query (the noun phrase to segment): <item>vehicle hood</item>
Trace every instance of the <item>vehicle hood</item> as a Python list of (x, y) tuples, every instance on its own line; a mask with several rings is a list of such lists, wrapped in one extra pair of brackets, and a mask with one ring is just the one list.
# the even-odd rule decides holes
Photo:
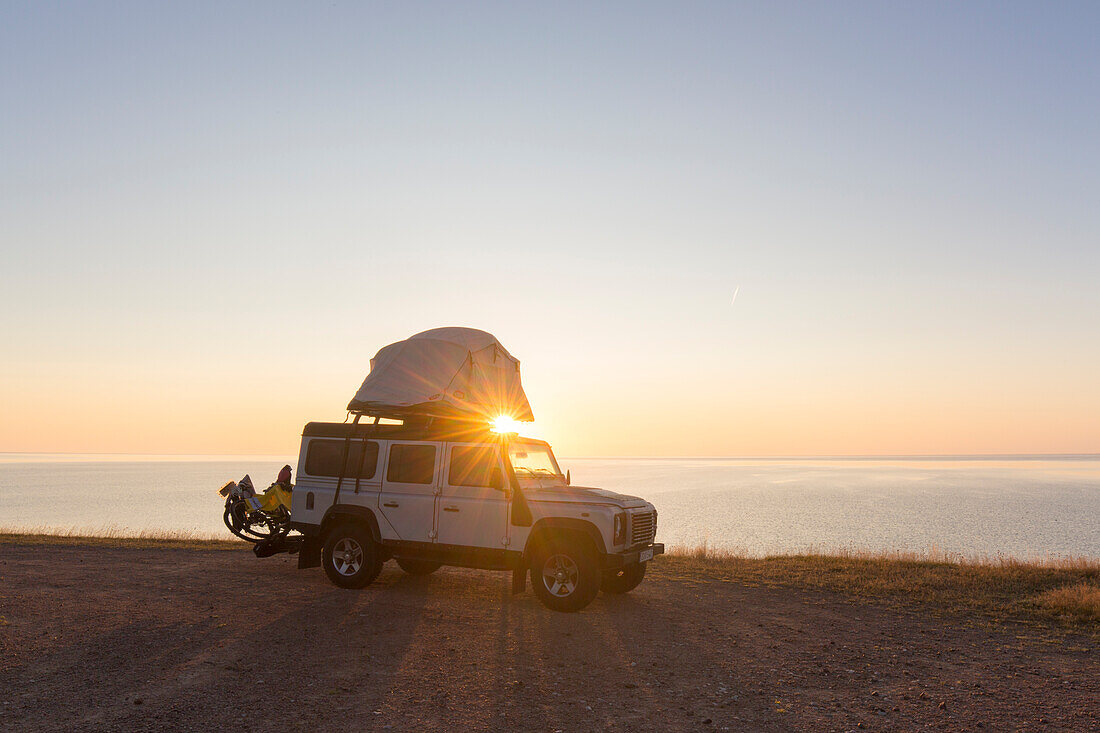
[(529, 486), (523, 488), (524, 493), (529, 501), (552, 501), (599, 504), (605, 505), (609, 504), (624, 508), (644, 507), (648, 502), (638, 497), (626, 495), (599, 488), (575, 486), (555, 486), (545, 487)]

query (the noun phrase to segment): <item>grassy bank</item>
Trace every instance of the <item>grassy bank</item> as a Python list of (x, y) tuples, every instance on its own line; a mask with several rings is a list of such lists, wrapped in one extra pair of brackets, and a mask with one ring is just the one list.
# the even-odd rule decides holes
[(18, 530), (0, 527), (0, 545), (13, 543), (22, 544), (58, 545), (69, 544), (93, 545), (118, 548), (167, 548), (217, 550), (239, 550), (250, 546), (242, 540), (213, 539), (198, 533), (175, 531), (145, 531), (137, 533), (114, 529), (86, 530), (76, 529), (72, 530), (37, 528)]
[(671, 549), (665, 560), (667, 570), (687, 578), (711, 578), (751, 585), (790, 586), (825, 590), (899, 606), (927, 608), (935, 612), (976, 614), (993, 621), (1038, 622), (1100, 637), (1100, 561), (1083, 558), (1062, 558), (1027, 561), (1002, 558), (963, 558), (934, 553), (877, 553), (846, 551), (753, 558), (703, 547)]
[[(753, 586), (783, 586), (830, 591), (866, 601), (978, 617), (995, 622), (1021, 622), (1079, 632), (1100, 638), (1100, 560), (1067, 558), (1024, 561), (1014, 559), (953, 557), (938, 553), (876, 553), (844, 551), (761, 557), (754, 557), (702, 547), (672, 547), (668, 555), (660, 556), (655, 570), (667, 576), (691, 582), (727, 581)], [(83, 533), (52, 530), (31, 532), (0, 529), (0, 544), (78, 544), (120, 548), (167, 548), (221, 550), (241, 550), (250, 546), (240, 540), (218, 540), (184, 532), (145, 532), (136, 536), (113, 530)]]

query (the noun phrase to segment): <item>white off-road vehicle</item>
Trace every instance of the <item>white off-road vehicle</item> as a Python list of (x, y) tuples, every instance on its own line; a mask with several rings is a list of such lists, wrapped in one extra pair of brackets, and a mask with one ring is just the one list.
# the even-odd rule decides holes
[(488, 425), (435, 417), (405, 418), (404, 424), (310, 423), (304, 429), (291, 507), (292, 526), (304, 535), (299, 554), (299, 568), (322, 566), (331, 580), (341, 587), (360, 588), (374, 581), (385, 562), (393, 558), (404, 571), (416, 575), (430, 574), (443, 565), (513, 571), (513, 592), (523, 591), (529, 570), (536, 597), (548, 608), (571, 612), (585, 607), (600, 593), (625, 593), (636, 587), (644, 577), (647, 562), (665, 549), (654, 542), (657, 513), (645, 500), (598, 489), (571, 486), (546, 442), (492, 431)]

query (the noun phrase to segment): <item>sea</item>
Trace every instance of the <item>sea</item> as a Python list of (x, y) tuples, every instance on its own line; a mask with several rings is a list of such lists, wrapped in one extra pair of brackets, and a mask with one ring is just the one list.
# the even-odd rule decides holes
[[(672, 546), (726, 550), (756, 556), (805, 552), (854, 551), (915, 553), (940, 557), (1033, 559), (1079, 557), (1100, 560), (1100, 455), (1002, 456), (826, 458), (559, 458), (563, 469), (570, 469), (573, 485), (599, 487), (647, 498), (659, 513), (657, 540)], [(222, 522), (223, 501), (216, 491), (227, 481), (250, 475), (258, 488), (267, 487), (283, 464), (297, 465), (295, 456), (157, 456), (30, 454), (0, 454), (0, 531), (40, 531), (124, 535), (169, 532), (204, 538), (230, 537)]]

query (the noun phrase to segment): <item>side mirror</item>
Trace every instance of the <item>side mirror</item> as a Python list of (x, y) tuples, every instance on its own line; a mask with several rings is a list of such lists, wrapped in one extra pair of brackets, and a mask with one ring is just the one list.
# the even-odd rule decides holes
[(571, 474), (570, 470), (567, 469), (565, 480), (566, 485), (571, 485)]
[(505, 488), (503, 474), (500, 468), (497, 467), (492, 470), (490, 477), (490, 485), (492, 489), (502, 490)]

